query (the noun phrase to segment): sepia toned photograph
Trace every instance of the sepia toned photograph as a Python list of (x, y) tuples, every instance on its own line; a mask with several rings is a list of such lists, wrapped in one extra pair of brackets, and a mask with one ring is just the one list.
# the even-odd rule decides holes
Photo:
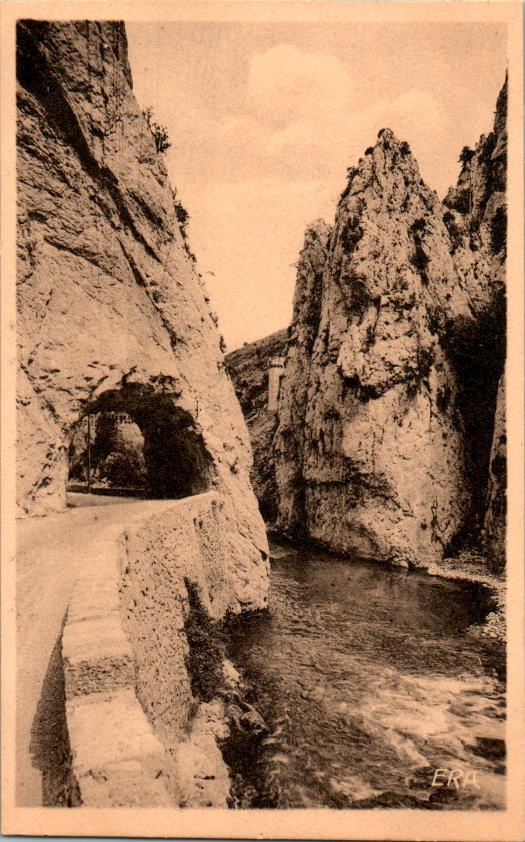
[(477, 3), (229, 2), (209, 3), (8, 3), (4, 18), (3, 183), (10, 195), (3, 257), (4, 391), (4, 688), (4, 832), (38, 834), (393, 839), (520, 839), (523, 777), (521, 480), (522, 336), (522, 72), (520, 3)]

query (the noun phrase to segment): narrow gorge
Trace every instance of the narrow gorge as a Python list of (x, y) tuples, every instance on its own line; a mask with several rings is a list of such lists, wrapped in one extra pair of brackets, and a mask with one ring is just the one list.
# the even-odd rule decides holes
[[(506, 428), (505, 424), (507, 79), (498, 98), (492, 132), (460, 151), (460, 179), (442, 200), (423, 180), (409, 144), (386, 127), (348, 173), (332, 226), (320, 218), (309, 224), (298, 259), (291, 325), (228, 353), (187, 229), (189, 214), (168, 174), (168, 134), (134, 93), (130, 44), (124, 22), (19, 20), (16, 29), (17, 119), (17, 625), (16, 800), (23, 807), (330, 808), (504, 809), (505, 803), (505, 652)], [(475, 789), (434, 786), (436, 768), (474, 776)], [(178, 153), (169, 159), (172, 176), (179, 165)]]

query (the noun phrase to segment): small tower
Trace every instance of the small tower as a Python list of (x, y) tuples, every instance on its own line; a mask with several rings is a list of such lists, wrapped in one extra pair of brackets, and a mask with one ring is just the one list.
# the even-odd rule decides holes
[(278, 402), (281, 383), (284, 373), (285, 358), (281, 356), (271, 357), (269, 362), (268, 385), (268, 403), (267, 407), (269, 412), (277, 413), (278, 407)]

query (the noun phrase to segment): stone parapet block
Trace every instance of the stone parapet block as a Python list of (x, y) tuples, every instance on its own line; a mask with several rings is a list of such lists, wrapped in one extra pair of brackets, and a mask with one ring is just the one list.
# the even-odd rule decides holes
[(164, 750), (148, 722), (132, 689), (125, 688), (107, 693), (94, 693), (67, 701), (67, 716), (69, 735), (73, 756), (72, 771), (80, 792), (82, 805), (91, 807), (172, 806), (167, 788), (166, 759)]

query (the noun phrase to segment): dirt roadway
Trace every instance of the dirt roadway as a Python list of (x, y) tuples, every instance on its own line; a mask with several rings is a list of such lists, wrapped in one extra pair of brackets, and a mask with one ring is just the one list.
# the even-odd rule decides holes
[(136, 516), (163, 505), (166, 501), (153, 500), (134, 502), (130, 499), (101, 497), (76, 494), (71, 496), (71, 502), (78, 507), (56, 515), (20, 520), (17, 526), (17, 627), (16, 796), (17, 806), (47, 806), (60, 800), (64, 782), (60, 777), (63, 755), (67, 748), (65, 725), (64, 696), (59, 639), (68, 603), (79, 570), (89, 563), (94, 553), (103, 552), (109, 541), (119, 533), (119, 527)]

